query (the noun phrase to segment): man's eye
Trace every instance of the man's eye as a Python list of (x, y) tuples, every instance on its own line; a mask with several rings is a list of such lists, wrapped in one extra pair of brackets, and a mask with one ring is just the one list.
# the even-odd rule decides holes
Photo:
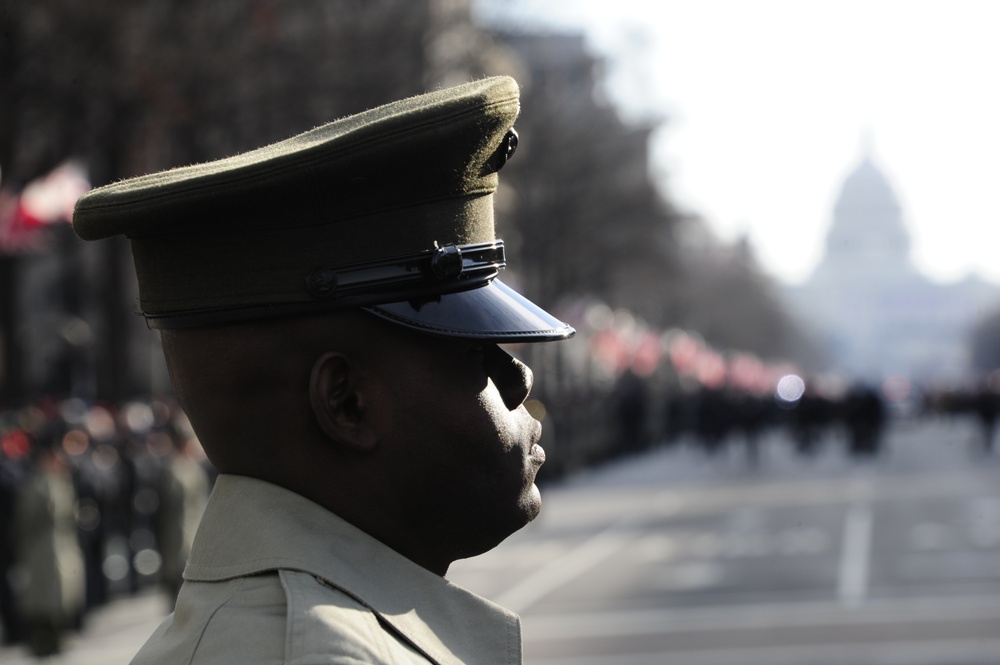
[(478, 343), (480, 344), (475, 344), (470, 347), (470, 352), (478, 354), (485, 353), (486, 347), (485, 343)]

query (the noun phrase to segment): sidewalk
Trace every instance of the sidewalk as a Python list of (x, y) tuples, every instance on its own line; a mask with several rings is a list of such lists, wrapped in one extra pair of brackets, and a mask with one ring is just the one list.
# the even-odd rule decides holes
[(0, 665), (36, 665), (40, 663), (47, 665), (126, 665), (169, 611), (168, 599), (158, 591), (148, 590), (135, 596), (112, 601), (89, 614), (82, 632), (66, 635), (63, 652), (52, 657), (37, 660), (26, 646), (0, 647)]

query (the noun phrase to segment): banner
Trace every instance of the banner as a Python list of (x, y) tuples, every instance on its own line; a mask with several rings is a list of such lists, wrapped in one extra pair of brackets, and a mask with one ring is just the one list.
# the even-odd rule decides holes
[(90, 189), (88, 175), (82, 165), (74, 161), (67, 161), (45, 176), (30, 182), (19, 194), (0, 187), (0, 255), (32, 253), (46, 251), (48, 238), (45, 229), (51, 224), (70, 221), (77, 199)]

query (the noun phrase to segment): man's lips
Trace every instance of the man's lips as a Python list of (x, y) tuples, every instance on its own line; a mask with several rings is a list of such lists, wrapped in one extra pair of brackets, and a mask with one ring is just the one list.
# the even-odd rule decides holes
[(527, 451), (527, 457), (533, 465), (539, 466), (545, 461), (546, 457), (544, 449), (539, 444), (542, 434), (542, 424), (538, 419), (531, 418), (527, 423), (530, 430), (527, 437), (530, 444)]
[(540, 421), (535, 420), (535, 426), (532, 438), (533, 444), (530, 449), (529, 454), (533, 462), (539, 465), (545, 462), (546, 457), (544, 449), (539, 444), (542, 432), (542, 425)]

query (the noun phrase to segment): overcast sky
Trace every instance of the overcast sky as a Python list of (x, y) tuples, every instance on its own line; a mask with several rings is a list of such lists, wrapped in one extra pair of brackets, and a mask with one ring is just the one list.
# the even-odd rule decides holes
[(654, 137), (655, 168), (662, 173), (673, 200), (704, 217), (719, 237), (729, 240), (747, 234), (764, 268), (782, 281), (805, 280), (821, 256), (834, 202), (845, 176), (859, 163), (865, 142), (898, 195), (912, 237), (916, 267), (935, 280), (954, 281), (972, 272), (999, 283), (1000, 275), (1000, 0), (480, 0), (480, 7), (532, 22), (582, 28), (593, 51), (608, 58), (609, 90), (628, 115), (668, 118)]

